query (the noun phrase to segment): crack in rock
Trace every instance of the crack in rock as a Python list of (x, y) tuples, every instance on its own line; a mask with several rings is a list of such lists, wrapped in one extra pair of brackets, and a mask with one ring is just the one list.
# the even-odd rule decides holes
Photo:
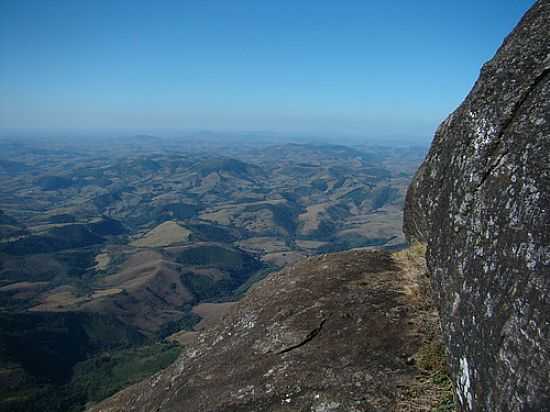
[[(494, 140), (500, 145), (504, 141), (503, 136), (506, 134), (516, 118), (518, 113), (524, 104), (531, 95), (543, 81), (548, 74), (550, 74), (550, 69), (548, 67), (542, 71), (540, 75), (536, 77), (528, 88), (524, 95), (515, 105), (509, 118), (505, 122), (501, 130)], [(477, 191), (484, 185), (486, 181), (493, 173), (496, 170), (502, 165), (510, 151), (509, 147), (488, 167), (475, 189)]]
[(318, 327), (309, 332), (305, 339), (299, 343), (286, 348), (281, 350), (277, 353), (278, 355), (286, 353), (303, 346), (312, 341), (321, 331), (323, 327), (328, 318), (324, 318), (320, 323)]

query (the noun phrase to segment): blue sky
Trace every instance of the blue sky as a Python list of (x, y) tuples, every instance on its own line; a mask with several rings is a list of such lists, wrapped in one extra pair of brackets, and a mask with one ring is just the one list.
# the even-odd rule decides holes
[(99, 0), (0, 0), (0, 128), (8, 129), (128, 129), (152, 132), (163, 129), (253, 130), (375, 137), (405, 137), (430, 140), (437, 124), (462, 101), (477, 77), (482, 64), (490, 58), (533, 1), (505, 0), (418, 1), (320, 0), (147, 1)]

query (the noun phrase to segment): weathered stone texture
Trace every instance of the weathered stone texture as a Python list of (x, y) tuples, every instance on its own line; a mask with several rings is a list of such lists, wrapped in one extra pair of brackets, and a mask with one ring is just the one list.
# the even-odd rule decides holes
[(172, 366), (148, 379), (121, 392), (93, 408), (92, 412), (167, 411), (227, 412), (250, 411), (265, 412), (302, 411), (321, 412), (430, 411), (439, 398), (432, 387), (423, 390), (418, 381), (431, 379), (410, 360), (437, 332), (437, 317), (431, 306), (426, 306), (417, 279), (425, 275), (424, 256), (412, 256), (407, 252), (391, 254), (384, 252), (353, 251), (311, 258), (268, 277), (255, 286), (242, 301), (233, 306), (222, 322), (200, 334), (195, 342), (186, 347), (180, 357)]
[(428, 156), (416, 175), (407, 195), (404, 228), (408, 238), (425, 241), (428, 245), (428, 264), (438, 305), (461, 411), (550, 411), (550, 1), (537, 1), (505, 41), (493, 59), (485, 64), (473, 89), (460, 107), (445, 120), (438, 130)]

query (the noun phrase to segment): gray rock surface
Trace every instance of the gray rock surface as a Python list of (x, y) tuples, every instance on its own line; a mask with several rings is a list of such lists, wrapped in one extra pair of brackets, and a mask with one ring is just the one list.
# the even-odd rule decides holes
[(91, 409), (95, 412), (162, 411), (212, 412), (217, 411), (308, 411), (315, 412), (430, 411), (441, 397), (439, 389), (433, 385), (431, 375), (421, 370), (410, 360), (437, 332), (437, 317), (432, 306), (425, 303), (417, 278), (425, 278), (425, 264), (422, 254), (353, 251), (307, 259), (293, 267), (271, 275), (253, 288), (243, 300), (232, 307), (224, 320), (214, 327), (201, 333), (195, 342), (186, 347), (179, 359), (170, 367), (148, 379), (121, 392)]
[(483, 66), (479, 79), (461, 106), (444, 121), (437, 132), (428, 156), (416, 175), (407, 195), (404, 228), (408, 238), (428, 242), (427, 260), (436, 300), (439, 306), (444, 337), (447, 345), (461, 411), (550, 411), (550, 0), (536, 2), (505, 41), (493, 59)]

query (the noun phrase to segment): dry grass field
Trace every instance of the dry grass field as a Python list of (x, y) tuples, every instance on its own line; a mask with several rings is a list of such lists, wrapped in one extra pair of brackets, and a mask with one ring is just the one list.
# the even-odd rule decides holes
[(61, 286), (51, 290), (43, 295), (39, 304), (29, 309), (31, 311), (44, 311), (48, 312), (55, 311), (65, 311), (90, 299), (85, 296), (79, 296), (76, 288), (69, 286)]
[(193, 343), (199, 332), (210, 328), (222, 320), (225, 315), (237, 302), (225, 302), (223, 303), (203, 303), (193, 307), (193, 312), (201, 317), (201, 321), (195, 326), (193, 331), (180, 331), (173, 334), (166, 338), (167, 341), (177, 343), (184, 346)]
[(102, 271), (108, 268), (111, 261), (111, 256), (107, 253), (99, 253), (95, 258), (95, 260), (96, 264), (95, 269), (99, 271)]
[(174, 221), (167, 221), (157, 226), (142, 237), (132, 242), (131, 245), (137, 247), (162, 247), (180, 243), (187, 242), (191, 233), (191, 232)]
[(244, 250), (265, 254), (286, 251), (289, 249), (284, 240), (279, 238), (271, 237), (252, 237), (241, 241), (237, 243), (239, 247)]

